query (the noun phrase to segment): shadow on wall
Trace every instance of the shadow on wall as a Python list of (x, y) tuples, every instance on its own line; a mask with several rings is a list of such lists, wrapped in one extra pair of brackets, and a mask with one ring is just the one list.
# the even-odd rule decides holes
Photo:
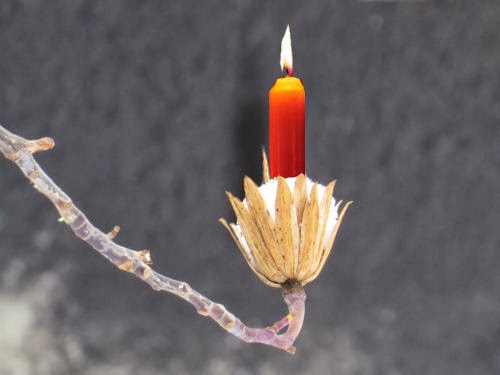
[(241, 46), (240, 64), (241, 70), (237, 76), (236, 87), (243, 87), (246, 89), (241, 91), (240, 97), (236, 98), (236, 108), (234, 119), (234, 154), (235, 158), (234, 162), (235, 168), (238, 173), (233, 174), (237, 180), (231, 185), (238, 187), (234, 193), (238, 196), (243, 196), (243, 176), (246, 175), (253, 179), (259, 185), (262, 181), (262, 160), (261, 153), (262, 147), (267, 146), (267, 107), (264, 96), (262, 95), (262, 89), (253, 78), (258, 76), (258, 68), (255, 63), (258, 59), (257, 52), (243, 42)]

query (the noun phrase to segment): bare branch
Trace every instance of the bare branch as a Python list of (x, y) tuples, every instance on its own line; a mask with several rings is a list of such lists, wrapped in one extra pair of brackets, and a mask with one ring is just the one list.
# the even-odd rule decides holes
[[(5, 157), (15, 163), (36, 189), (51, 201), (61, 216), (61, 220), (65, 222), (77, 236), (86, 242), (121, 270), (129, 272), (150, 285), (153, 290), (172, 293), (192, 304), (200, 315), (209, 317), (216, 321), (225, 330), (244, 341), (266, 344), (294, 353), (296, 349), (292, 346), (301, 329), (304, 317), (306, 296), (303, 289), (299, 283), (290, 283), (284, 286), (283, 298), (289, 309), (289, 314), (268, 328), (252, 328), (248, 327), (222, 305), (214, 302), (192, 289), (187, 283), (169, 278), (155, 271), (149, 266), (151, 262), (149, 250), (136, 251), (117, 244), (113, 241), (119, 231), (119, 227), (114, 227), (112, 231), (106, 234), (96, 228), (74, 204), (68, 195), (46, 174), (33, 157), (33, 153), (51, 149), (54, 145), (54, 141), (50, 138), (43, 138), (36, 140), (27, 140), (12, 133), (0, 126), (0, 150)], [(289, 327), (286, 332), (280, 333), (285, 327)]]

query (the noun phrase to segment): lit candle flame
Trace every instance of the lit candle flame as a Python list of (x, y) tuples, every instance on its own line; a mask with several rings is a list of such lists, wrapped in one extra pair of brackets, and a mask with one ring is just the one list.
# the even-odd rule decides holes
[(288, 24), (281, 43), (280, 65), (282, 70), (285, 70), (288, 76), (293, 76), (293, 60), (291, 42), (290, 27)]

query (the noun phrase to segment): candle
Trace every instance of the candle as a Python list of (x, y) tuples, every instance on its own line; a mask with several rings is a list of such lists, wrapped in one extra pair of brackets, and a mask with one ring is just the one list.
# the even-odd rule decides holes
[(286, 71), (286, 77), (278, 78), (269, 92), (269, 151), (270, 173), (272, 178), (277, 176), (288, 177), (294, 177), (305, 172), (305, 92), (301, 80), (293, 76), (293, 61), (289, 26), (287, 26), (281, 45), (281, 69)]

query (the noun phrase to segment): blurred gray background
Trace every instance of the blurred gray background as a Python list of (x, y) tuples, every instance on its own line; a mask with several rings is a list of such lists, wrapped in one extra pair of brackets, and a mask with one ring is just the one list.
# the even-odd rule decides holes
[(52, 136), (57, 147), (37, 159), (103, 232), (121, 225), (118, 242), (134, 249), (150, 248), (157, 271), (188, 282), (194, 288), (221, 303), (250, 325), (267, 326), (286, 313), (279, 290), (265, 286), (253, 275), (217, 218), (233, 218), (224, 190), (242, 196), (242, 178), (246, 174), (260, 182), (260, 148), (267, 143), (267, 92), (279, 74), (279, 46), (286, 24), (291, 23), (296, 75), (302, 78), (307, 91), (307, 170), (310, 177), (324, 183), (337, 178), (336, 198), (356, 201), (345, 219), (332, 256), (318, 279), (307, 287), (307, 315), (295, 356), (261, 345), (241, 343), (174, 296), (157, 293), (135, 278), (117, 270), (57, 221), (57, 213), (44, 197), (34, 191), (16, 168), (2, 157), (0, 166), (0, 375), (263, 374), (382, 374), (498, 374), (500, 370), (500, 150), (500, 2), (423, 1), (411, 2), (341, 1), (66, 1), (2, 0), (0, 6), (0, 123), (27, 138)]

